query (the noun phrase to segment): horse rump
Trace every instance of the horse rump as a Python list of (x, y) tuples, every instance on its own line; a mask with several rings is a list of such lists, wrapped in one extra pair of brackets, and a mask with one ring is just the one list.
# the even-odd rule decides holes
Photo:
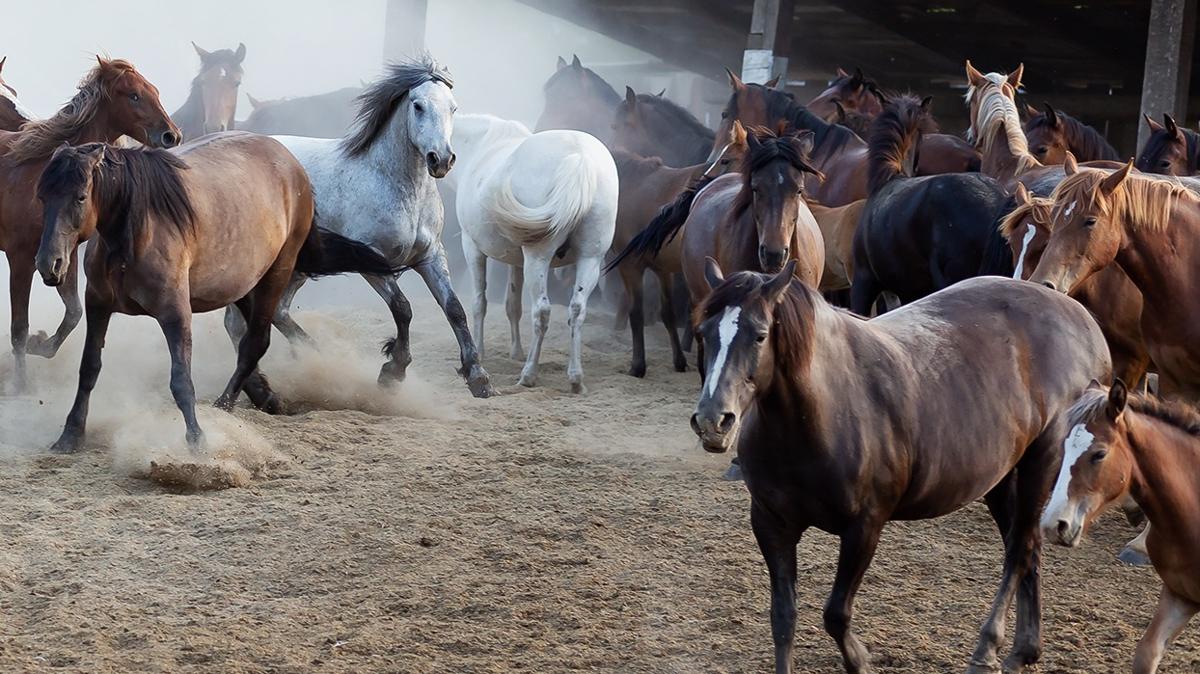
[(311, 278), (348, 273), (354, 273), (384, 276), (395, 276), (407, 269), (405, 265), (393, 263), (369, 245), (348, 238), (314, 224), (310, 229), (308, 236), (297, 256), (295, 271)]

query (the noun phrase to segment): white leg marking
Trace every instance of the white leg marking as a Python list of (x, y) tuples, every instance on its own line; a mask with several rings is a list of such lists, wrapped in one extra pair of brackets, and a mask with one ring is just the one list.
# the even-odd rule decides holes
[(1091, 447), (1094, 437), (1086, 428), (1085, 424), (1081, 423), (1072, 428), (1064, 443), (1064, 456), (1051, 498), (1043, 513), (1042, 522), (1043, 527), (1053, 525), (1060, 515), (1065, 515), (1068, 504), (1068, 494), (1072, 468), (1081, 456)]
[(1030, 243), (1036, 234), (1036, 226), (1032, 223), (1027, 223), (1027, 231), (1023, 237), (1021, 250), (1018, 258), (1016, 267), (1014, 272), (1013, 279), (1021, 280), (1024, 262), (1028, 249)]
[(729, 348), (738, 330), (738, 319), (742, 307), (726, 307), (718, 329), (718, 336), (720, 340), (720, 346), (713, 363), (712, 371), (708, 374), (705, 387), (707, 396), (711, 396), (715, 393), (722, 370), (728, 355)]

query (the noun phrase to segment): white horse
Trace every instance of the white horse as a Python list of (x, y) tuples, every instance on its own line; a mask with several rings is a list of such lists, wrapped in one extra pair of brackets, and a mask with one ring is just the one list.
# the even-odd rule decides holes
[[(465, 311), (453, 290), (441, 239), (444, 211), (434, 178), (444, 178), (456, 161), (450, 144), (456, 103), (451, 91), (450, 73), (426, 55), (422, 60), (391, 65), (384, 78), (368, 87), (361, 96), (356, 128), (343, 140), (275, 135), (305, 167), (314, 189), (317, 214), (314, 223), (343, 236), (373, 246), (394, 264), (412, 268), (420, 275), (443, 310), (458, 340), (462, 367), (459, 371), (476, 397), (487, 397), (495, 393), (468, 327)], [(389, 357), (378, 376), (381, 384), (402, 381), (410, 364), (409, 333), (412, 311), (394, 276), (363, 276), (388, 305), (397, 327), (397, 338), (388, 341), (383, 350)], [(307, 278), (297, 275), (283, 296), (274, 323), (291, 341), (312, 341), (290, 316), (290, 303)], [(226, 310), (226, 323), (232, 336), (241, 335), (240, 313)]]
[(485, 115), (460, 115), (456, 117), (453, 141), (462, 160), (448, 182), (457, 186), (456, 211), (463, 231), (462, 246), (473, 278), (475, 334), (482, 346), (486, 307), (486, 262), (488, 257), (511, 266), (506, 308), (510, 324), (513, 358), (522, 358), (519, 327), (523, 281), (530, 282), (533, 341), (518, 383), (533, 387), (551, 309), (546, 280), (552, 266), (575, 264), (576, 276), (568, 317), (571, 341), (567, 372), (573, 393), (583, 392), (581, 357), (582, 333), (588, 298), (597, 284), (602, 261), (614, 237), (618, 190), (616, 166), (607, 148), (593, 136), (579, 131), (555, 130), (533, 134), (522, 124)]

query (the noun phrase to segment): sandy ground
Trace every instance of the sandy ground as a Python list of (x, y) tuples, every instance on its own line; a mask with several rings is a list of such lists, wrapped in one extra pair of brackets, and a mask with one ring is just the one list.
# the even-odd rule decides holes
[[(390, 331), (379, 302), (297, 314), (323, 344), (322, 353), (296, 356), (278, 340), (265, 366), (279, 389), (302, 413), (275, 418), (244, 408), (228, 416), (206, 408), (202, 418), (212, 448), (246, 487), (188, 494), (142, 478), (152, 461), (181, 457), (182, 427), (167, 392), (165, 347), (152, 321), (115, 318), (86, 451), (65, 458), (47, 454), (74, 392), (79, 334), (57, 360), (34, 362), (35, 394), (0, 399), (0, 672), (765, 672), (771, 663), (766, 572), (750, 533), (744, 487), (718, 479), (729, 458), (703, 454), (687, 427), (696, 375), (671, 373), (659, 326), (651, 326), (650, 371), (645, 381), (626, 377), (627, 338), (594, 314), (586, 341), (587, 396), (566, 393), (563, 310), (556, 307), (539, 389), (515, 387), (520, 364), (508, 360), (503, 307), (492, 304), (486, 363), (504, 396), (475, 401), (453, 373), (458, 354), (444, 321), (423, 290), (411, 292), (416, 311), (412, 377), (398, 392), (376, 390), (377, 345)], [(961, 672), (998, 578), (1001, 546), (983, 507), (975, 506), (941, 521), (890, 526), (858, 599), (855, 621), (881, 672)], [(1122, 567), (1112, 557), (1130, 533), (1120, 518), (1109, 516), (1081, 550), (1049, 549), (1044, 569), (1046, 650), (1040, 672), (1128, 672), (1133, 645), (1151, 615), (1158, 585), (1152, 571)], [(820, 609), (832, 578), (836, 540), (816, 532), (801, 543), (797, 672), (840, 672), (837, 649), (821, 628)], [(217, 315), (196, 321), (196, 376), (200, 397), (211, 402), (230, 371), (231, 355)], [(1163, 672), (1200, 670), (1200, 625), (1193, 625), (1168, 656)], [(53, 304), (36, 327), (49, 327), (58, 310)]]

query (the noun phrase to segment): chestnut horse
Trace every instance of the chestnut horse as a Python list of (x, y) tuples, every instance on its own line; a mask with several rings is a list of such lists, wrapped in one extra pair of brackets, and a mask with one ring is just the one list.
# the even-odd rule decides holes
[(1109, 505), (1128, 495), (1142, 508), (1150, 523), (1147, 545), (1151, 562), (1163, 583), (1155, 615), (1136, 646), (1133, 667), (1134, 674), (1154, 674), (1168, 646), (1200, 609), (1200, 468), (1200, 414), (1192, 407), (1129, 394), (1120, 379), (1107, 391), (1097, 384), (1089, 388), (1068, 413), (1070, 432), (1063, 447), (1064, 456), (1051, 500), (1042, 517), (1041, 524), (1048, 539), (1071, 548), (1078, 545), (1086, 528)]
[(1146, 114), (1145, 118), (1152, 132), (1137, 159), (1136, 168), (1142, 172), (1178, 176), (1188, 176), (1200, 174), (1200, 133), (1177, 125), (1171, 115), (1163, 114), (1164, 124), (1159, 124)]
[(1082, 305), (1030, 283), (995, 277), (971, 279), (868, 322), (828, 304), (818, 292), (792, 279), (793, 262), (775, 276), (743, 272), (724, 279), (718, 265), (709, 259), (705, 277), (713, 289), (695, 315), (708, 373), (690, 423), (707, 452), (737, 451), (751, 498), (750, 523), (770, 573), (772, 630), (777, 674), (791, 672), (796, 615), (797, 545), (806, 530), (812, 526), (841, 538), (835, 581), (824, 611), (824, 626), (841, 650), (847, 673), (871, 672), (867, 649), (851, 629), (853, 601), (887, 521), (931, 518), (949, 514), (983, 496), (1005, 540), (1003, 577), (967, 671), (999, 672), (997, 654), (1014, 594), (1017, 598), (1017, 632), (1004, 671), (1022, 671), (1041, 655), (1039, 566), (1041, 539), (1037, 520), (1054, 478), (1067, 409), (1093, 378), (1108, 378), (1111, 367), (1101, 331)]
[(1024, 127), (1025, 136), (1032, 155), (1043, 165), (1062, 164), (1068, 151), (1072, 153), (1078, 161), (1088, 162), (1101, 160), (1116, 161), (1120, 159), (1118, 153), (1098, 131), (1071, 116), (1054, 109), (1049, 103), (1045, 103), (1043, 112), (1027, 105), (1027, 120)]
[[(647, 94), (637, 94), (627, 85), (625, 99), (616, 106), (610, 149), (621, 150), (648, 157), (660, 157), (665, 164), (672, 167), (687, 167), (706, 162), (712, 146), (717, 142), (714, 133), (684, 108), (664, 97)], [(731, 136), (725, 135), (726, 143)]]
[(192, 81), (189, 95), (185, 102), (172, 116), (173, 121), (178, 125), (185, 139), (190, 141), (208, 133), (230, 130), (234, 129), (238, 94), (243, 75), (242, 63), (246, 54), (246, 46), (239, 43), (237, 50), (222, 49), (212, 52), (206, 51), (193, 42), (192, 46), (201, 60), (200, 71)]
[(1200, 401), (1200, 264), (1200, 197), (1177, 181), (1133, 173), (1132, 161), (1115, 172), (1079, 167), (1070, 154), (1063, 166), (1067, 177), (1055, 188), (1053, 212), (1054, 230), (1031, 280), (1068, 294), (1074, 292), (1090, 277), (1115, 261), (1143, 295), (1142, 329), (1147, 348), (1158, 370), (1163, 394)]
[(970, 111), (971, 126), (968, 130), (968, 138), (980, 152), (982, 157), (981, 173), (994, 178), (1007, 188), (1011, 187), (1016, 178), (1027, 171), (1042, 166), (1037, 158), (1030, 153), (1015, 102), (1015, 91), (1020, 88), (1023, 71), (1023, 64), (1010, 74), (994, 73), (984, 74), (974, 68), (968, 59), (965, 66), (969, 86), (965, 98)]
[(632, 339), (632, 361), (629, 374), (636, 377), (644, 377), (646, 369), (644, 333), (643, 277), (646, 270), (653, 271), (659, 281), (661, 318), (669, 336), (675, 371), (686, 371), (686, 360), (676, 327), (674, 277), (681, 272), (681, 237), (674, 236), (662, 245), (653, 248), (653, 255), (631, 253), (644, 250), (642, 242), (634, 243), (661, 209), (699, 180), (737, 169), (747, 150), (747, 134), (739, 123), (732, 126), (733, 135), (725, 151), (715, 164), (704, 163), (685, 168), (673, 168), (665, 165), (661, 159), (649, 158), (618, 150), (613, 151), (619, 179), (617, 223), (612, 248), (618, 254), (606, 266), (605, 271), (619, 270), (624, 289), (631, 301), (629, 314)]
[[(17, 91), (5, 82), (2, 76), (0, 76), (0, 131), (17, 131), (24, 123), (35, 120), (34, 115), (23, 106), (18, 99)], [(2, 57), (0, 61), (0, 72), (2, 72), (7, 57)]]
[(85, 259), (87, 328), (77, 395), (61, 435), (51, 449), (57, 452), (76, 452), (83, 442), (90, 396), (101, 369), (101, 352), (112, 313), (155, 317), (166, 338), (172, 364), (170, 389), (186, 423), (188, 446), (197, 451), (203, 436), (195, 415), (195, 393), (191, 377), (192, 315), (236, 304), (250, 328), (238, 345), (237, 368), (215, 406), (229, 410), (245, 386), (256, 406), (275, 412), (281, 406), (256, 367), (269, 346), (271, 324), (280, 297), (295, 271), (316, 275), (352, 271), (395, 273), (396, 269), (370, 247), (313, 227), (313, 192), (304, 169), (280, 142), (254, 134), (227, 132), (189, 143), (177, 151), (121, 149), (98, 143), (57, 149), (40, 178), (36, 192), (44, 205), (44, 230), (37, 254), (37, 267), (47, 285), (60, 285), (67, 275), (67, 262), (79, 241), (92, 238)]
[(30, 292), (34, 271), (34, 260), (42, 233), (42, 209), (36, 198), (37, 181), (55, 149), (64, 143), (77, 144), (95, 141), (114, 142), (124, 134), (150, 147), (172, 147), (180, 143), (181, 135), (159, 102), (158, 90), (128, 62), (97, 57), (98, 63), (83, 80), (76, 96), (51, 118), (27, 123), (19, 132), (0, 132), (0, 184), (6, 186), (0, 192), (0, 247), (7, 255), (10, 276), (11, 336), (17, 390), (24, 390), (26, 383), (25, 353), (51, 358), (82, 317), (83, 311), (78, 298), (77, 260), (73, 252), (68, 258), (69, 266), (59, 292), (65, 306), (65, 315), (52, 338), (40, 333), (31, 339), (28, 334), (28, 316)]

